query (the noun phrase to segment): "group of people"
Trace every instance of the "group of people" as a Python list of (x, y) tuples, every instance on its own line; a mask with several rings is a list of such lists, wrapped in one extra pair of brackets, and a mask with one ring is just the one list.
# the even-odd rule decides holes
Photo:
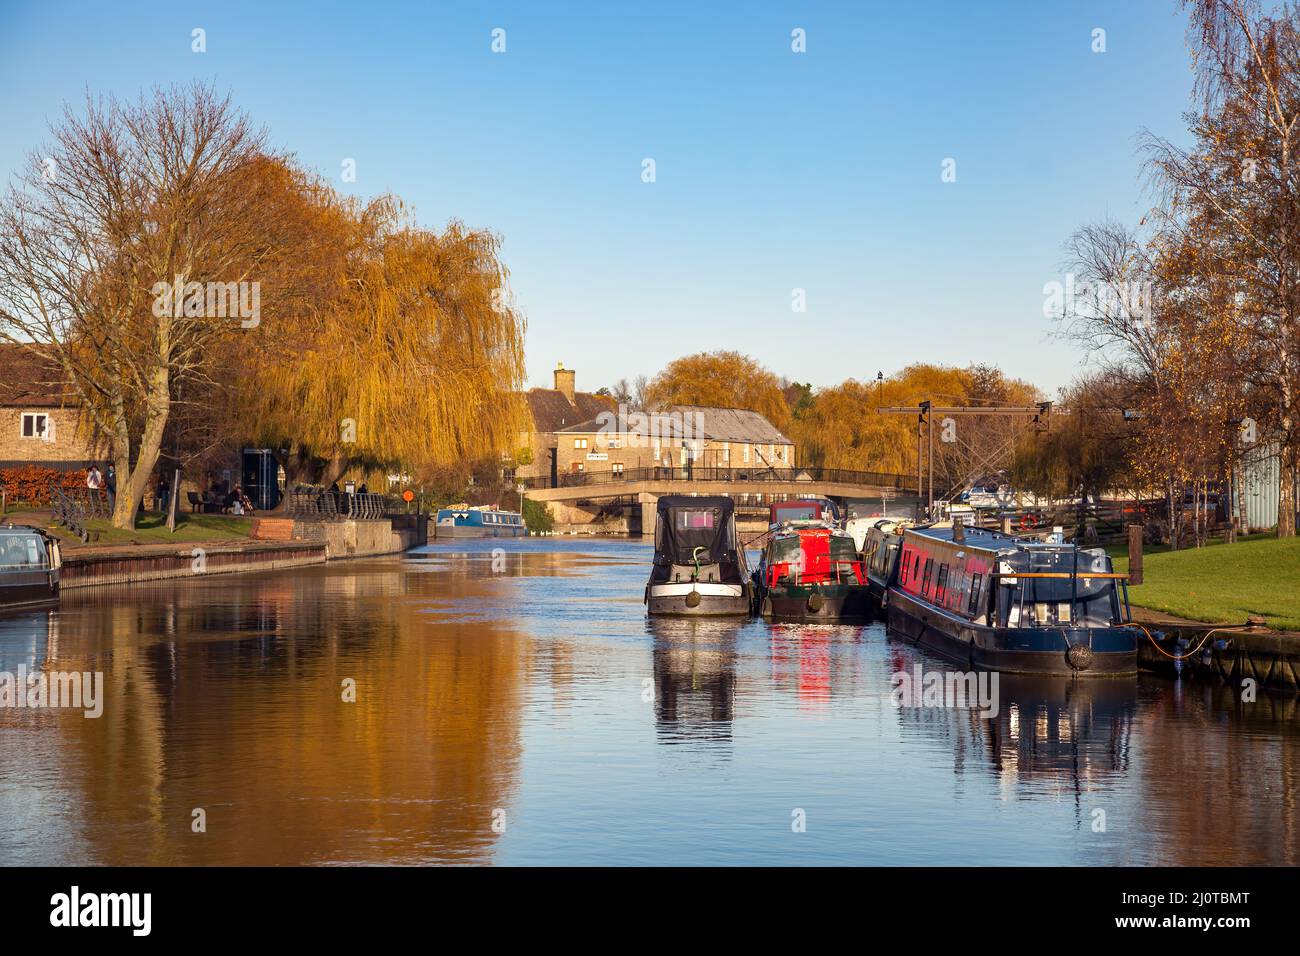
[[(222, 482), (207, 489), (202, 495), (204, 510), (227, 512), (238, 515), (251, 514), (255, 508), (238, 483), (227, 490), (228, 483)], [(86, 485), (91, 494), (97, 495), (102, 491), (106, 496), (110, 513), (114, 509), (116, 500), (117, 477), (114, 465), (108, 464), (103, 472), (93, 463), (87, 468)], [(154, 493), (158, 513), (167, 513), (171, 492), (171, 483), (165, 474), (160, 474)]]

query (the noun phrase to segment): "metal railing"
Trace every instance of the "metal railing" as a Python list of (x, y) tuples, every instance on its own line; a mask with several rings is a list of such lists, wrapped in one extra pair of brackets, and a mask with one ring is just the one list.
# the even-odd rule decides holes
[(383, 518), (389, 509), (384, 495), (370, 493), (353, 493), (339, 492), (313, 487), (299, 487), (286, 492), (287, 501), (286, 514), (291, 517), (312, 518), (320, 520), (369, 520)]
[(86, 525), (87, 519), (110, 517), (106, 496), (98, 490), (86, 489), (82, 491), (66, 491), (51, 484), (49, 492), (54, 520), (62, 524), (84, 543), (90, 539), (90, 533)]
[(527, 488), (542, 489), (578, 487), (644, 481), (669, 482), (813, 482), (870, 485), (916, 493), (916, 476), (816, 467), (794, 468), (752, 467), (743, 466), (697, 466), (675, 467), (661, 466), (615, 471), (590, 471), (561, 473), (553, 481), (549, 475), (519, 479)]

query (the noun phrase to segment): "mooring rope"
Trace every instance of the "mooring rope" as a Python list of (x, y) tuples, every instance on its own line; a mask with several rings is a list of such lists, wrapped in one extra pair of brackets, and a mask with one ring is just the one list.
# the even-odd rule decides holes
[(1232, 625), (1211, 627), (1203, 636), (1196, 647), (1185, 654), (1181, 655), (1169, 653), (1162, 648), (1144, 625), (1138, 622), (1129, 622), (1119, 626), (1126, 627), (1137, 627), (1143, 631), (1154, 648), (1161, 654), (1174, 661), (1181, 661), (1196, 656), (1212, 634), (1222, 631), (1229, 631), (1252, 626), (1250, 625)]

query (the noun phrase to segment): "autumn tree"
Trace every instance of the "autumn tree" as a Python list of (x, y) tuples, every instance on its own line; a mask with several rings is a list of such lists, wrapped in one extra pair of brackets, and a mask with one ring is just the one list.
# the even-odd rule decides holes
[(1162, 244), (1179, 254), (1169, 265), (1174, 287), (1200, 293), (1207, 321), (1195, 323), (1195, 335), (1183, 341), (1183, 354), (1190, 362), (1203, 348), (1240, 350), (1230, 363), (1242, 375), (1221, 377), (1267, 399), (1260, 430), (1279, 445), (1283, 460), (1278, 536), (1295, 535), (1297, 446), (1300, 442), (1300, 218), (1300, 8), (1289, 2), (1266, 12), (1255, 0), (1187, 0), (1200, 110), (1190, 116), (1193, 145), (1188, 149), (1149, 134), (1144, 145), (1162, 201), (1153, 213)]
[(498, 237), (454, 222), (441, 232), (419, 228), (398, 201), (385, 196), (357, 213), (351, 224), (353, 234), (332, 295), (294, 327), (269, 330), (256, 362), (241, 379), (243, 405), (252, 411), (246, 426), (261, 441), (291, 450), (285, 465), (291, 481), (307, 478), (329, 485), (352, 466), (433, 470), (510, 453), (524, 422), (518, 391), (524, 376), (522, 316), (508, 305), (506, 269), (500, 260)]
[(661, 408), (673, 405), (693, 405), (736, 408), (751, 410), (763, 415), (777, 428), (784, 431), (789, 427), (791, 416), (779, 378), (755, 360), (736, 351), (719, 351), (685, 356), (672, 362), (650, 381), (645, 390), (646, 405), (651, 408)]
[[(969, 406), (1009, 404), (1027, 405), (1037, 401), (1038, 393), (1030, 384), (1008, 378), (992, 366), (975, 366), (964, 369), (917, 363), (878, 382), (845, 381), (839, 385), (813, 391), (810, 404), (791, 427), (802, 465), (903, 474), (917, 473), (917, 423), (915, 417), (879, 414), (881, 406), (916, 406), (927, 399), (937, 405)], [(1003, 418), (963, 416), (951, 431), (952, 441), (934, 442), (936, 492), (945, 493), (969, 479), (1009, 466), (1014, 446), (1013, 437), (1023, 424)]]
[(106, 442), (118, 476), (114, 526), (130, 528), (157, 460), (171, 408), (174, 380), (203, 366), (213, 341), (240, 331), (239, 316), (215, 316), (202, 289), (253, 280), (278, 254), (276, 230), (262, 215), (265, 196), (254, 170), (263, 154), (263, 138), (229, 102), (204, 86), (153, 91), (134, 102), (88, 99), (81, 115), (66, 107), (60, 122), (51, 127), (52, 143), (33, 153), (0, 208), (0, 334), (37, 352), (63, 371), (90, 428)]

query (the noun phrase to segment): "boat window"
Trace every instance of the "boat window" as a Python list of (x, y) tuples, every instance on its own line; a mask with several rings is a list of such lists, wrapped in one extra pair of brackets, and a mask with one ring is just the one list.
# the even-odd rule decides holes
[(948, 579), (949, 569), (947, 563), (940, 566), (937, 578), (935, 592), (937, 597), (943, 600), (945, 596), (945, 590)]
[(934, 560), (930, 557), (925, 563), (921, 590), (923, 594), (929, 593), (933, 570)]
[(971, 582), (970, 592), (970, 596), (968, 604), (968, 613), (974, 615), (978, 606), (979, 596), (982, 579), (982, 574), (977, 572), (973, 574)]
[(697, 529), (711, 529), (715, 527), (715, 509), (696, 509), (690, 510), (682, 509), (677, 511), (677, 527), (684, 530)]
[(42, 540), (33, 535), (11, 534), (0, 537), (0, 568), (28, 568), (45, 566), (45, 551)]

